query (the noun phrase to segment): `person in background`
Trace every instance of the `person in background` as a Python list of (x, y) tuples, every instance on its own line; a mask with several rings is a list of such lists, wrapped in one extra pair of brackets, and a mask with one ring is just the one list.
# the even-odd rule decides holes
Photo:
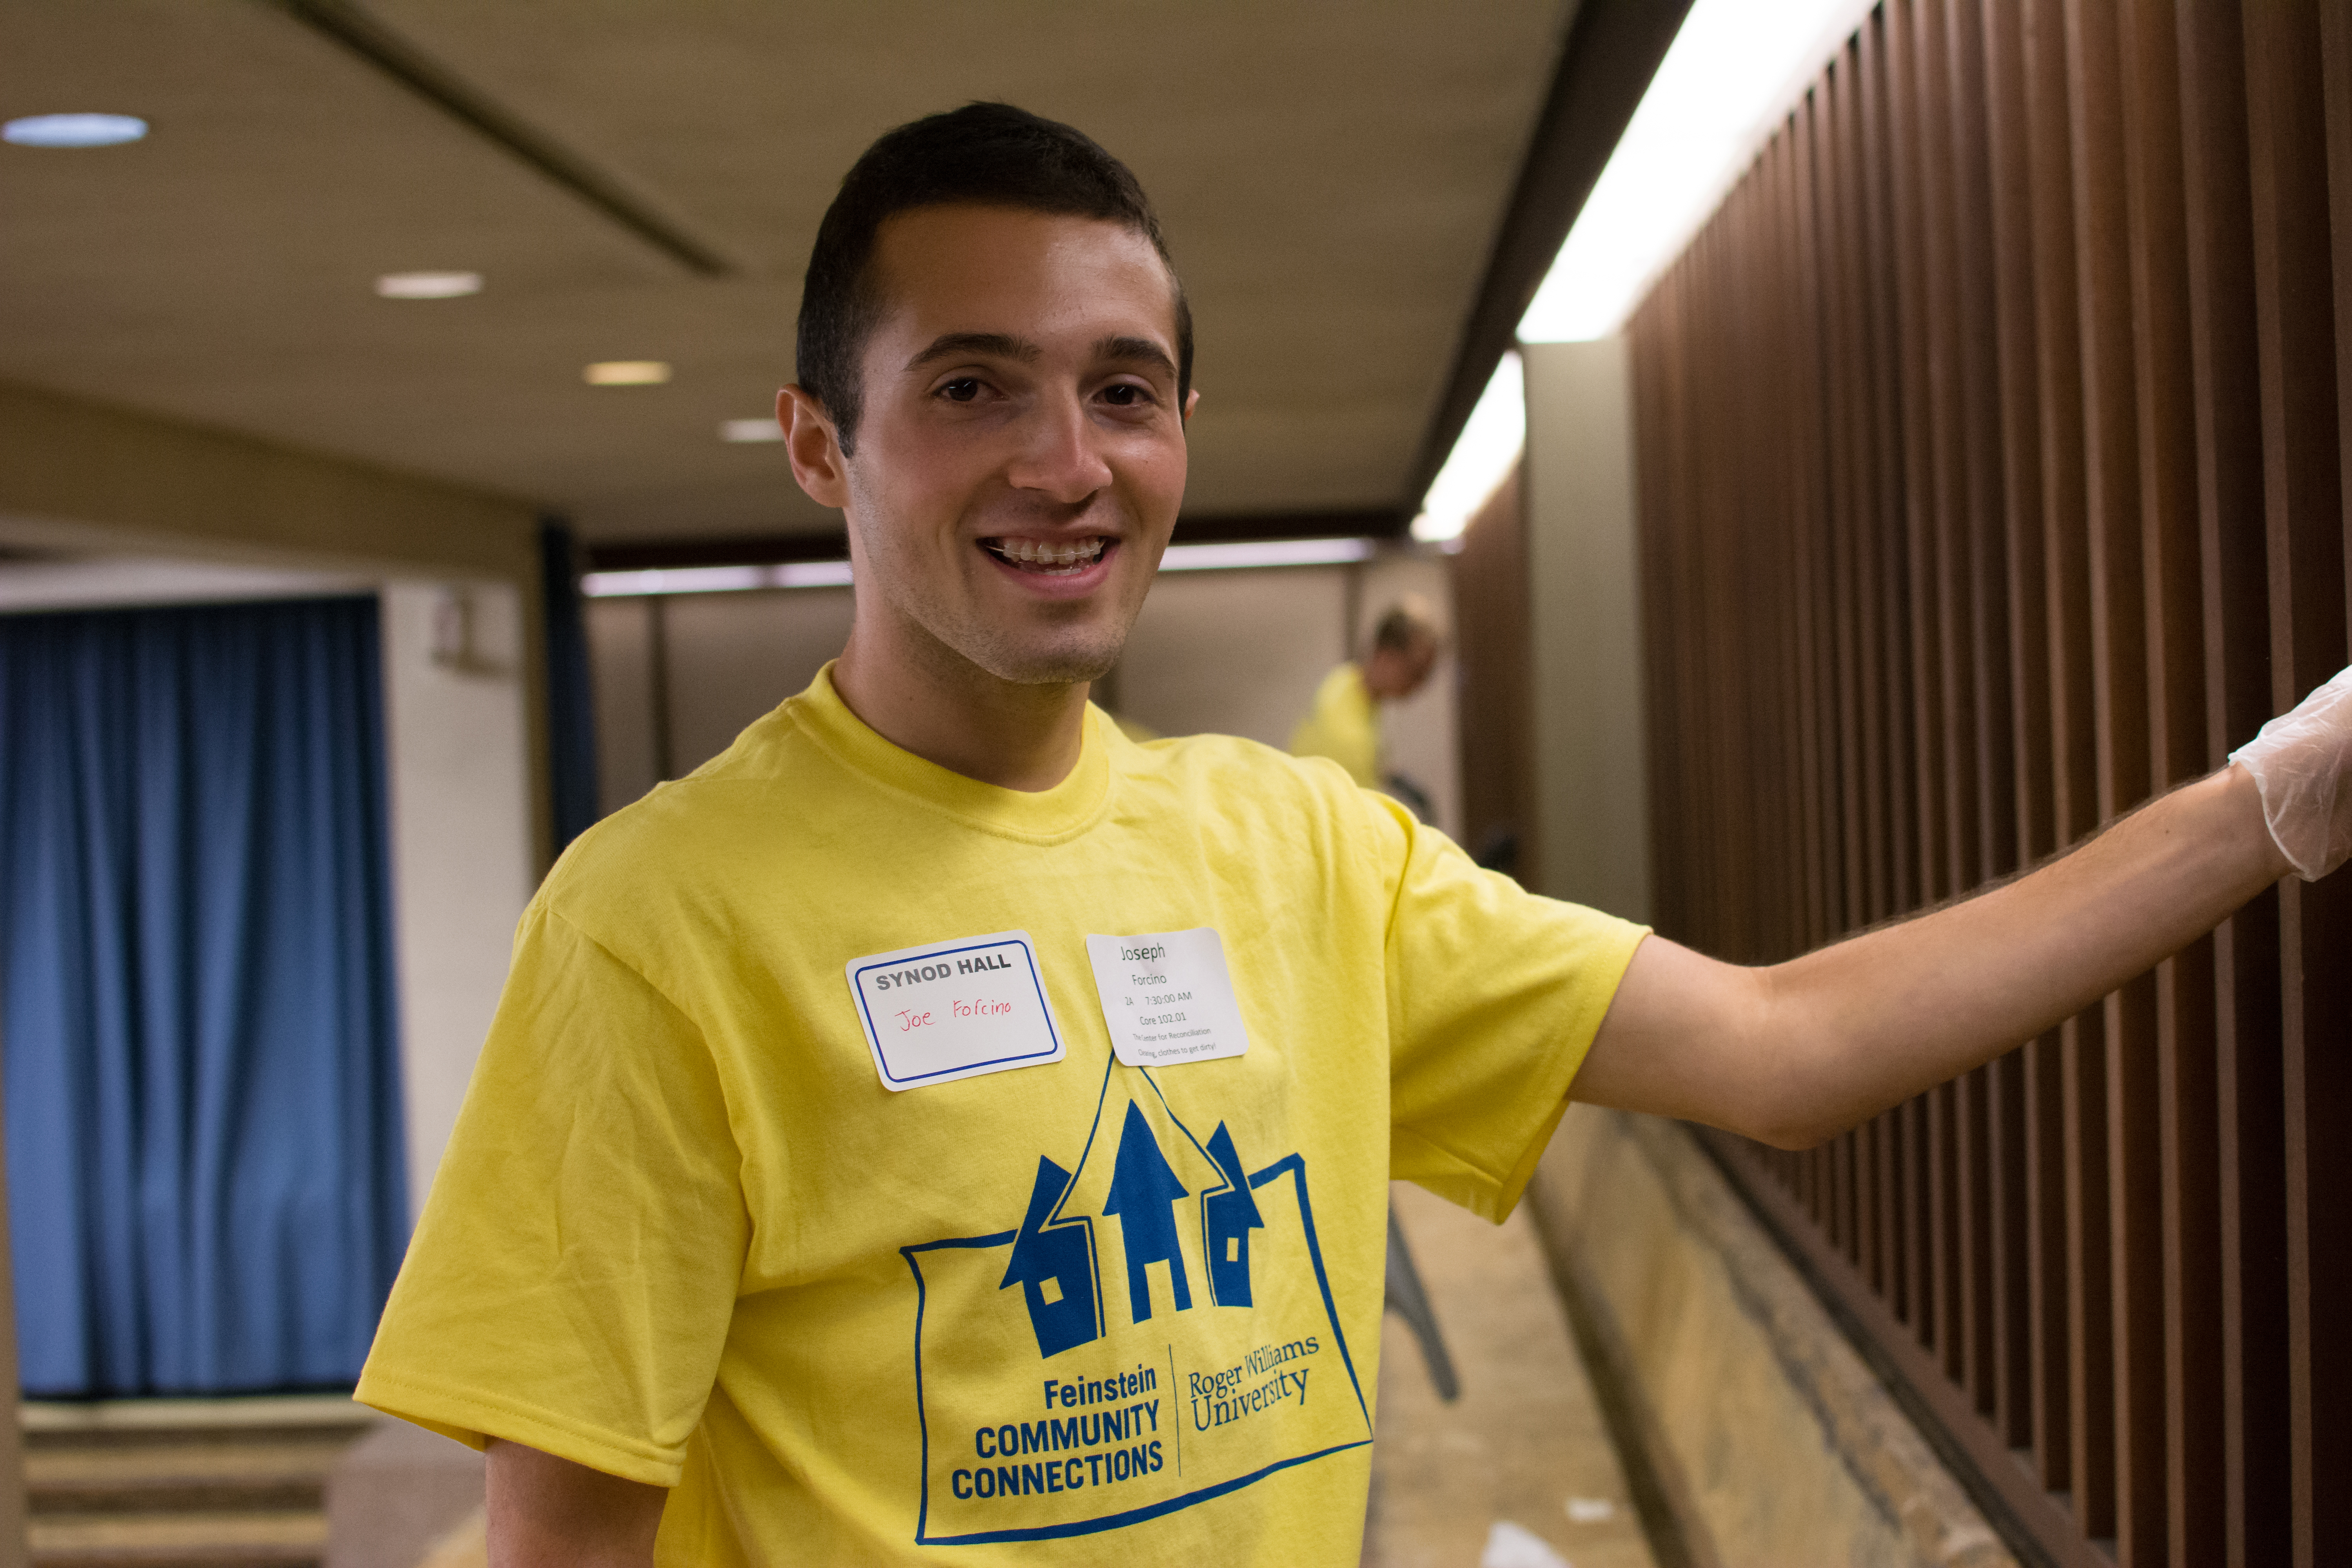
[(1407, 700), (1425, 685), (1442, 646), (1436, 620), (1428, 602), (1417, 595), (1406, 595), (1384, 612), (1375, 626), (1369, 657), (1339, 664), (1320, 682), (1311, 710), (1293, 731), (1288, 749), (1295, 757), (1327, 757), (1339, 763), (1359, 785), (1385, 791), (1406, 803), (1425, 821), (1429, 817), (1427, 796), (1415, 784), (1388, 773), (1381, 706)]

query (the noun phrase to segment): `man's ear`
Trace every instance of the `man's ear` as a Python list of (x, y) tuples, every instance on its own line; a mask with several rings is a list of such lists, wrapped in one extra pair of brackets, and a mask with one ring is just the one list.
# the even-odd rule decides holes
[(806, 494), (824, 507), (845, 509), (849, 499), (845, 462), (836, 430), (819, 400), (796, 384), (782, 387), (777, 397), (777, 414), (796, 481)]
[(1181, 413), (1181, 420), (1189, 425), (1189, 420), (1197, 405), (1202, 395), (1200, 389), (1192, 388), (1188, 392)]

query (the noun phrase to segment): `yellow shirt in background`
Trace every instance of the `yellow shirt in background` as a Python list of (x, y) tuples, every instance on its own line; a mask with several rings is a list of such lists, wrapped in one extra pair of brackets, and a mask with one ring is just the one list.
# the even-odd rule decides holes
[(1288, 751), (1298, 757), (1326, 757), (1337, 762), (1359, 785), (1377, 790), (1383, 783), (1381, 768), (1381, 734), (1377, 704), (1366, 687), (1360, 665), (1350, 661), (1335, 668), (1321, 682), (1309, 712), (1293, 731)]
[[(1495, 1219), (1517, 1201), (1642, 930), (1524, 891), (1335, 771), (1225, 736), (1134, 744), (1090, 709), (1081, 762), (1065, 784), (1035, 795), (1003, 790), (944, 771), (878, 737), (841, 703), (825, 672), (709, 763), (589, 830), (551, 873), (521, 922), (509, 983), (357, 1390), (362, 1401), (478, 1446), (495, 1435), (671, 1491), (656, 1548), (662, 1565), (953, 1563), (1353, 1568), (1360, 1552), (1382, 1308), (1387, 1181), (1405, 1176)], [(1061, 1058), (894, 1091), (884, 1087), (849, 966), (928, 944), (1023, 932)], [(1188, 931), (1218, 931), (1248, 1039), (1243, 1055), (1149, 1068), (1115, 1059), (1085, 938)]]

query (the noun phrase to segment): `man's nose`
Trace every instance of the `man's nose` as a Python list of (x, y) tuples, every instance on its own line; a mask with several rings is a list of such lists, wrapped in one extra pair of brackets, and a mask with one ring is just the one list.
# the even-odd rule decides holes
[(1041, 493), (1058, 502), (1076, 504), (1108, 486), (1113, 476), (1100, 448), (1102, 435), (1075, 392), (1043, 397), (1019, 423), (1019, 446), (1006, 476), (1015, 488)]

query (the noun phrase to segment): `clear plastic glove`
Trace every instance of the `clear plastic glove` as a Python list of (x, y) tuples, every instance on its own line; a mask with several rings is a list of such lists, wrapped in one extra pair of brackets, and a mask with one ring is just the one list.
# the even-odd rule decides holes
[(2312, 693), (2293, 710), (2266, 723), (2253, 741), (2231, 753), (2230, 760), (2245, 767), (2257, 782), (2271, 837), (2305, 880), (2317, 880), (2352, 857), (2352, 668), (2347, 668)]

